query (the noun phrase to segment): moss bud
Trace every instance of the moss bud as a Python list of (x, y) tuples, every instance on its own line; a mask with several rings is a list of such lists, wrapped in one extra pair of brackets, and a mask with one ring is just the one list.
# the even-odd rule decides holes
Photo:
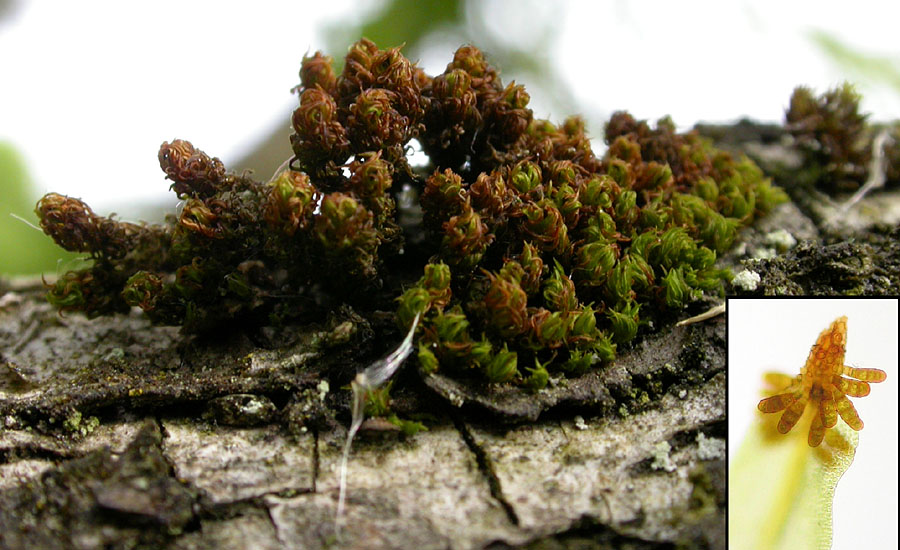
[(577, 314), (574, 321), (572, 329), (572, 336), (592, 336), (596, 329), (596, 312), (591, 306), (584, 306)]
[(56, 280), (52, 285), (48, 285), (47, 299), (50, 304), (62, 311), (76, 310), (82, 308), (86, 303), (83, 287), (84, 283), (89, 281), (89, 274), (82, 272), (68, 272)]
[(371, 388), (366, 391), (365, 414), (374, 417), (385, 417), (390, 411), (391, 399), (390, 394), (390, 390), (393, 384), (393, 380), (379, 388)]
[(616, 344), (613, 344), (608, 334), (600, 333), (591, 343), (588, 349), (590, 349), (597, 357), (601, 362), (606, 363), (611, 361), (615, 358), (616, 348)]
[(514, 279), (500, 276), (486, 271), (489, 285), (483, 300), (487, 323), (502, 337), (509, 338), (516, 336), (527, 330), (527, 315), (526, 310), (527, 296), (519, 283)]
[(587, 281), (592, 285), (601, 284), (605, 281), (607, 275), (614, 266), (618, 256), (618, 245), (601, 242), (593, 242), (584, 244), (576, 248), (576, 268), (574, 273), (580, 280)]
[(399, 304), (397, 312), (398, 324), (402, 327), (409, 327), (417, 314), (426, 312), (430, 307), (432, 302), (432, 298), (428, 290), (419, 286), (415, 286), (408, 289), (398, 298)]
[(219, 217), (210, 206), (201, 200), (197, 199), (189, 199), (183, 207), (179, 221), (180, 226), (186, 229), (196, 235), (211, 239), (223, 238), (223, 227), (217, 223)]
[(446, 264), (440, 263), (434, 264), (426, 264), (424, 271), (424, 277), (423, 282), (425, 287), (432, 291), (443, 291), (449, 289), (451, 280), (450, 268)]
[(517, 364), (517, 353), (509, 351), (505, 343), (503, 348), (491, 357), (483, 366), (483, 371), (486, 378), (490, 383), (503, 383), (511, 380), (518, 375)]
[(373, 215), (352, 197), (341, 193), (331, 193), (323, 197), (319, 214), (315, 216), (314, 231), (320, 243), (330, 254), (342, 256), (353, 264), (353, 268), (361, 273), (371, 273), (373, 269), (374, 255), (379, 243), (373, 224)]
[(661, 282), (665, 292), (665, 301), (668, 307), (682, 307), (692, 296), (691, 290), (684, 278), (683, 269), (681, 267), (669, 270)]
[(90, 252), (99, 246), (99, 236), (96, 225), (96, 217), (91, 209), (83, 202), (77, 199), (53, 193), (49, 193), (40, 199), (35, 208), (42, 229), (48, 235), (61, 247), (72, 252)]
[(490, 359), (493, 346), (490, 340), (483, 336), (481, 340), (473, 342), (470, 352), (470, 357), (472, 362), (479, 365), (487, 363)]
[(176, 139), (171, 144), (164, 142), (160, 147), (158, 155), (159, 163), (167, 178), (173, 181), (171, 188), (180, 198), (197, 197), (201, 198), (211, 196), (226, 181), (224, 164), (217, 158), (212, 158), (202, 151), (196, 148), (188, 141)]
[(562, 370), (577, 376), (589, 372), (592, 366), (599, 361), (598, 357), (592, 352), (580, 350), (574, 350), (570, 352), (569, 356), (561, 366)]
[(551, 274), (544, 283), (543, 297), (547, 306), (556, 311), (567, 312), (573, 310), (576, 306), (577, 301), (576, 297), (574, 284), (570, 278), (566, 276), (560, 263), (556, 260)]
[(569, 333), (571, 321), (568, 316), (560, 312), (551, 312), (544, 309), (535, 311), (531, 318), (534, 339), (542, 347), (546, 347), (552, 349), (558, 348), (564, 345)]
[(465, 206), (462, 189), (462, 178), (452, 170), (448, 168), (442, 172), (435, 171), (426, 181), (424, 190), (420, 198), (421, 205), (425, 213), (424, 220), (427, 225), (435, 230), (439, 230), (443, 221), (462, 212)]
[(640, 212), (636, 205), (637, 196), (636, 192), (629, 190), (621, 192), (615, 200), (614, 204), (616, 216), (625, 223), (629, 225), (634, 223), (640, 215)]
[(618, 343), (627, 342), (631, 340), (636, 336), (638, 328), (638, 311), (640, 306), (636, 303), (632, 301), (625, 301), (616, 308), (607, 309), (607, 316), (611, 323), (614, 341)]
[(428, 344), (420, 342), (418, 346), (418, 359), (421, 372), (427, 375), (437, 372), (439, 369), (439, 362), (436, 356), (429, 348)]
[(545, 272), (545, 266), (538, 249), (529, 241), (524, 241), (522, 252), (519, 256), (519, 263), (522, 267), (524, 274), (520, 281), (522, 288), (528, 296), (535, 295), (539, 289), (541, 280)]
[(292, 123), (295, 133), (291, 138), (294, 153), (306, 171), (315, 173), (316, 165), (329, 162), (341, 162), (347, 158), (350, 145), (345, 128), (337, 119), (337, 105), (333, 97), (320, 87), (305, 89), (300, 96), (300, 106), (293, 112)]
[(560, 212), (552, 202), (547, 199), (542, 199), (541, 201), (528, 203), (523, 207), (522, 212), (526, 218), (523, 229), (534, 244), (544, 251), (557, 253), (561, 255), (566, 255), (570, 247), (570, 243), (568, 235), (568, 229)]
[(614, 183), (610, 177), (606, 175), (593, 177), (582, 185), (579, 195), (581, 201), (585, 206), (603, 208), (608, 208), (611, 204), (611, 200), (609, 194), (609, 190), (613, 187)]
[(316, 51), (312, 57), (304, 56), (299, 74), (302, 88), (309, 89), (318, 87), (330, 93), (335, 92), (336, 82), (336, 77), (333, 67), (333, 61), (331, 57), (322, 54), (322, 52)]
[(528, 161), (522, 161), (513, 167), (510, 173), (510, 182), (513, 188), (522, 195), (528, 195), (538, 191), (541, 185), (541, 172), (539, 167), (533, 163)]
[(163, 286), (162, 280), (158, 275), (144, 271), (139, 271), (128, 279), (122, 293), (122, 297), (129, 306), (138, 307), (145, 311), (152, 311), (155, 307), (155, 303), (162, 290)]
[(549, 374), (544, 365), (543, 365), (536, 359), (534, 368), (527, 368), (529, 375), (523, 382), (529, 388), (535, 391), (545, 388), (549, 380)]
[(151, 233), (136, 225), (96, 215), (85, 203), (77, 199), (53, 193), (49, 193), (40, 199), (35, 208), (42, 230), (64, 249), (74, 252), (89, 252), (92, 256), (110, 259), (116, 259), (124, 257), (141, 233)]
[(407, 134), (408, 126), (405, 119), (393, 106), (397, 95), (392, 92), (378, 88), (373, 88), (361, 92), (351, 106), (346, 124), (350, 140), (357, 149), (366, 151), (383, 149), (398, 145), (408, 138)]
[(434, 325), (438, 339), (442, 341), (457, 342), (461, 342), (468, 339), (468, 332), (469, 323), (464, 314), (458, 311), (451, 311), (436, 316), (434, 320)]
[(443, 224), (444, 237), (442, 243), (443, 249), (447, 255), (447, 259), (452, 263), (464, 267), (474, 267), (479, 263), (486, 249), (494, 239), (483, 222), (481, 217), (468, 203), (464, 203), (462, 211), (459, 215), (453, 216)]
[(288, 236), (292, 236), (299, 229), (305, 229), (311, 224), (316, 203), (321, 199), (321, 195), (310, 182), (308, 176), (304, 173), (291, 170), (285, 170), (268, 186), (263, 215), (267, 223), (274, 229)]

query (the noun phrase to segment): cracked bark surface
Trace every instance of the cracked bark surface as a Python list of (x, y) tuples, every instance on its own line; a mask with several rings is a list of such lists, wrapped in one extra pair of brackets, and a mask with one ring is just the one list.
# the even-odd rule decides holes
[(323, 389), (322, 379), (337, 389), (371, 356), (398, 339), (347, 308), (318, 325), (251, 333), (234, 332), (216, 340), (182, 337), (175, 328), (153, 327), (138, 314), (88, 320), (76, 315), (60, 317), (43, 301), (39, 283), (4, 283), (0, 324), (0, 419), (4, 428), (0, 437), (0, 547), (83, 548), (479, 548), (590, 541), (595, 547), (622, 546), (649, 548), (680, 542), (720, 548), (724, 543), (724, 318), (686, 327), (666, 326), (642, 339), (608, 368), (574, 379), (560, 379), (538, 395), (515, 388), (484, 389), (437, 377), (421, 381), (412, 369), (403, 370), (407, 387), (394, 397), (398, 413), (428, 412), (428, 430), (406, 439), (394, 432), (364, 431), (354, 444), (348, 471), (347, 518), (340, 539), (334, 533), (341, 447), (346, 434), (348, 391)]

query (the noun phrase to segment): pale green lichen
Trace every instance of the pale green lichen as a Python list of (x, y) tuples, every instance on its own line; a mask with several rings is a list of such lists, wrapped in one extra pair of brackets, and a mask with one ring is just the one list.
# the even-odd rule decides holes
[(765, 235), (764, 239), (767, 245), (775, 247), (778, 252), (782, 253), (787, 251), (794, 247), (797, 243), (796, 239), (787, 231), (783, 229), (778, 229)]
[(83, 418), (81, 412), (76, 410), (69, 415), (63, 422), (63, 427), (66, 431), (84, 436), (88, 435), (94, 431), (99, 426), (100, 422), (96, 416), (91, 416), (85, 419)]
[(745, 269), (737, 274), (731, 281), (732, 286), (748, 291), (752, 291), (756, 289), (761, 279), (760, 275), (753, 271)]
[(670, 456), (671, 446), (667, 441), (661, 441), (654, 446), (652, 455), (653, 459), (651, 463), (651, 468), (655, 470), (664, 470), (670, 472), (674, 472), (677, 466)]
[(573, 420), (574, 422), (574, 427), (578, 430), (586, 430), (588, 427), (583, 417), (579, 415), (576, 415)]
[(328, 381), (323, 379), (317, 384), (316, 388), (318, 392), (318, 399), (323, 402), (330, 390), (330, 387)]
[(726, 448), (724, 439), (716, 438), (707, 438), (704, 433), (699, 432), (696, 437), (696, 441), (698, 446), (697, 457), (701, 460), (711, 460), (724, 457)]

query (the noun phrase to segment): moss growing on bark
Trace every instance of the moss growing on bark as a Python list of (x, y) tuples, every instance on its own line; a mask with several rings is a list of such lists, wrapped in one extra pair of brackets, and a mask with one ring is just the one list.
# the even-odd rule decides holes
[[(43, 229), (63, 248), (89, 254), (94, 262), (88, 269), (66, 273), (47, 289), (50, 300), (63, 311), (79, 310), (93, 317), (139, 307), (156, 323), (180, 325), (188, 332), (205, 332), (226, 323), (276, 324), (321, 314), (344, 301), (363, 311), (397, 307), (398, 324), (407, 328), (417, 312), (425, 313), (417, 334), (419, 363), (423, 370), (482, 376), (490, 383), (516, 381), (538, 390), (554, 372), (582, 373), (614, 357), (616, 347), (630, 342), (649, 321), (668, 310), (681, 308), (705, 293), (719, 293), (730, 274), (715, 267), (716, 256), (729, 248), (738, 230), (785, 198), (751, 161), (722, 152), (694, 133), (680, 134), (668, 118), (653, 126), (620, 111), (606, 125), (607, 153), (595, 156), (581, 120), (573, 117), (558, 124), (534, 118), (524, 86), (502, 82), (498, 72), (473, 45), (458, 48), (443, 74), (429, 77), (396, 48), (383, 50), (364, 39), (351, 46), (341, 75), (334, 72), (329, 58), (318, 52), (302, 61), (299, 105), (292, 115), (294, 158), (267, 183), (227, 172), (221, 162), (180, 139), (161, 145), (159, 163), (184, 206), (163, 225), (135, 225), (96, 215), (80, 200), (56, 194), (45, 195), (36, 208)], [(406, 156), (412, 140), (417, 140), (430, 160), (425, 168), (411, 168)], [(418, 195), (418, 205), (398, 209), (400, 196)]]

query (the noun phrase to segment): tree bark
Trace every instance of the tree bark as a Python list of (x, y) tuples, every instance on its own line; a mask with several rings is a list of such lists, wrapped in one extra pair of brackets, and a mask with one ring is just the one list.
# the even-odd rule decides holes
[[(39, 280), (0, 282), (0, 548), (69, 548), (594, 548), (725, 547), (725, 317), (721, 316), (682, 327), (674, 323), (716, 304), (708, 298), (649, 327), (609, 365), (578, 378), (557, 377), (539, 393), (512, 386), (485, 387), (437, 375), (423, 376), (409, 366), (399, 371), (393, 408), (399, 415), (421, 419), (429, 429), (408, 438), (371, 424), (355, 442), (349, 463), (346, 515), (340, 534), (335, 531), (340, 455), (349, 421), (349, 391), (344, 387), (357, 371), (401, 339), (386, 313), (363, 316), (345, 305), (320, 323), (279, 329), (233, 327), (211, 338), (185, 337), (176, 328), (154, 327), (137, 313), (89, 320), (77, 315), (60, 316), (44, 301)], [(729, 286), (729, 295), (896, 294), (900, 288), (900, 193), (893, 190), (874, 192), (849, 210), (807, 188), (791, 188), (790, 174), (800, 168), (780, 129), (743, 123), (729, 129), (701, 128), (723, 146), (748, 153), (791, 192), (793, 200), (743, 232), (733, 250), (719, 259), (721, 266), (758, 275), (758, 283)]]
[(0, 463), (0, 547), (83, 548), (472, 548), (591, 543), (596, 547), (654, 547), (674, 543), (713, 548), (724, 548), (725, 325), (722, 316), (691, 326), (668, 325), (650, 333), (608, 367), (576, 379), (558, 378), (538, 394), (514, 387), (486, 389), (435, 376), (423, 379), (407, 368), (405, 389), (394, 398), (400, 413), (426, 412), (427, 431), (405, 438), (392, 431), (364, 431), (354, 444), (349, 465), (346, 517), (339, 537), (335, 531), (340, 455), (346, 429), (349, 391), (340, 387), (364, 357), (383, 346), (370, 323), (347, 307), (319, 325), (245, 332), (237, 330), (218, 340), (182, 336), (177, 329), (152, 326), (137, 313), (89, 320), (77, 315), (60, 316), (44, 301), (39, 281), (3, 283), (0, 316), (2, 353)]

